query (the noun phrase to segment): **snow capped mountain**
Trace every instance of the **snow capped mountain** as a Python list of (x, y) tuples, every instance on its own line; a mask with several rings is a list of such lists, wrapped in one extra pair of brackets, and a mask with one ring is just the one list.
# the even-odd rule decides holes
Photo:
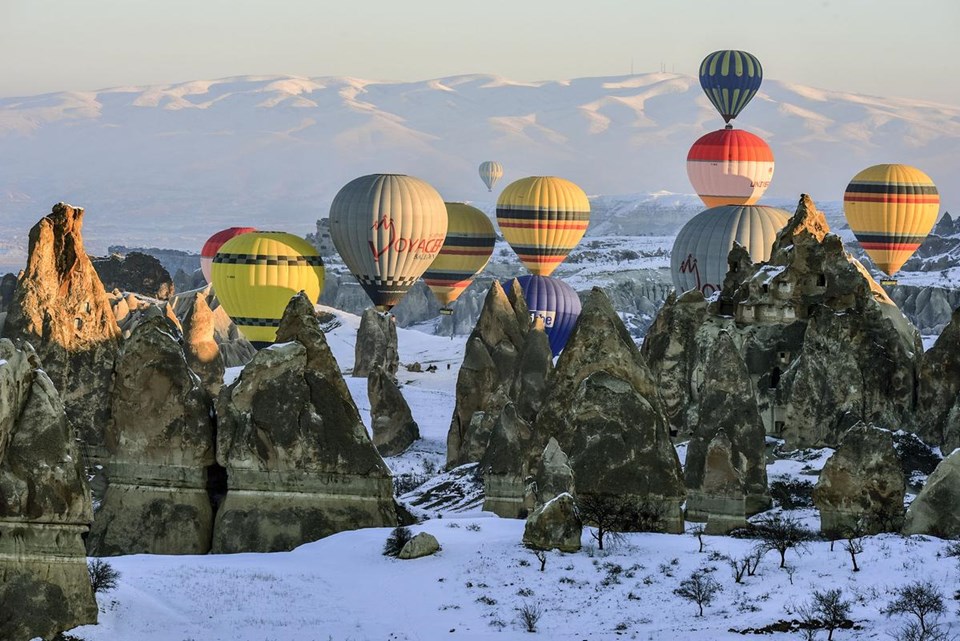
[[(338, 188), (354, 176), (375, 171), (412, 173), (433, 183), (447, 199), (492, 204), (496, 194), (488, 194), (475, 171), (479, 162), (492, 157), (503, 162), (506, 174), (499, 187), (527, 174), (558, 174), (575, 181), (591, 194), (691, 192), (685, 169), (686, 152), (698, 136), (723, 125), (693, 77), (667, 73), (526, 83), (488, 75), (467, 75), (416, 82), (378, 82), (352, 78), (241, 77), (149, 87), (124, 87), (88, 92), (68, 92), (0, 100), (0, 225), (4, 240), (19, 248), (30, 225), (55, 202), (64, 200), (88, 207), (87, 238), (95, 251), (117, 242), (194, 249), (211, 232), (227, 225), (248, 224), (305, 233), (325, 213)], [(895, 161), (919, 165), (938, 182), (947, 209), (960, 184), (960, 107), (899, 98), (881, 98), (821, 90), (769, 79), (735, 124), (766, 138), (778, 162), (769, 197), (793, 200), (804, 190), (820, 201), (838, 201), (849, 178), (868, 164)]]

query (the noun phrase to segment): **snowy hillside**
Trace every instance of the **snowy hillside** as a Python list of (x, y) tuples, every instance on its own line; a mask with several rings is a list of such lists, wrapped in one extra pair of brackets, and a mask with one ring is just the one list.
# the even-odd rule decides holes
[[(108, 559), (121, 574), (119, 589), (99, 596), (100, 624), (70, 631), (74, 638), (89, 641), (167, 641), (197, 639), (212, 641), (329, 641), (527, 638), (516, 609), (528, 606), (542, 610), (537, 626), (540, 637), (551, 639), (739, 639), (741, 630), (760, 628), (797, 618), (796, 609), (816, 590), (839, 588), (852, 603), (854, 629), (837, 631), (835, 640), (884, 638), (907, 619), (883, 616), (881, 609), (892, 599), (890, 592), (913, 580), (926, 579), (952, 597), (957, 585), (957, 559), (943, 557), (948, 544), (932, 537), (866, 536), (856, 574), (841, 543), (814, 542), (800, 555), (788, 551), (788, 570), (779, 569), (776, 552), (764, 556), (756, 574), (736, 584), (726, 558), (750, 555), (753, 541), (707, 536), (703, 553), (692, 535), (630, 534), (610, 549), (598, 551), (587, 530), (583, 536), (584, 550), (576, 554), (548, 553), (544, 572), (533, 554), (521, 545), (524, 521), (498, 518), (470, 508), (448, 510), (412, 529), (435, 534), (443, 549), (435, 556), (405, 562), (380, 555), (388, 528), (344, 532), (286, 553), (195, 556), (140, 555)], [(453, 405), (456, 373), (463, 354), (464, 338), (447, 339), (401, 328), (398, 332), (401, 367), (399, 378), (424, 438), (409, 453), (386, 460), (395, 473), (426, 471), (425, 461), (440, 462), (444, 459), (446, 431)], [(345, 373), (352, 367), (357, 317), (327, 308), (338, 320), (328, 324), (328, 342)], [(831, 450), (818, 450), (769, 465), (770, 480), (813, 480)], [(701, 569), (724, 587), (700, 618), (695, 605), (673, 594), (680, 582)], [(347, 377), (347, 382), (368, 424), (365, 380)], [(955, 603), (948, 599), (948, 613), (942, 620), (960, 633)], [(437, 372), (410, 373), (402, 366), (414, 362), (437, 366)], [(794, 511), (809, 528), (818, 526), (813, 509)], [(779, 633), (773, 639), (798, 637)]]
[[(337, 189), (355, 175), (378, 171), (400, 171), (420, 176), (434, 184), (447, 199), (492, 202), (475, 172), (479, 161), (495, 157), (506, 165), (504, 183), (527, 174), (558, 174), (580, 183), (589, 194), (689, 193), (684, 157), (695, 138), (722, 125), (694, 78), (666, 73), (525, 83), (489, 75), (469, 75), (417, 82), (395, 83), (346, 78), (242, 77), (149, 87), (129, 87), (0, 99), (0, 263), (15, 263), (31, 224), (57, 200), (87, 206), (86, 239), (95, 253), (115, 243), (193, 249), (213, 230), (237, 223), (306, 233), (326, 210)], [(769, 79), (737, 124), (765, 137), (775, 152), (778, 167), (768, 195), (793, 200), (804, 190), (820, 201), (839, 200), (849, 178), (866, 164), (894, 161), (920, 165), (939, 183), (947, 209), (954, 203), (959, 172), (960, 107), (896, 98), (881, 98), (821, 90)]]

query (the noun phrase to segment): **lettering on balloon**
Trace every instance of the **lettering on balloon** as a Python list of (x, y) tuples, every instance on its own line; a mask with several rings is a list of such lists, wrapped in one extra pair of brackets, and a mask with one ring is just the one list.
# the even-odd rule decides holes
[(680, 274), (687, 273), (692, 273), (696, 282), (696, 289), (702, 293), (707, 297), (720, 289), (717, 285), (702, 282), (699, 272), (697, 260), (692, 254), (689, 254), (681, 263), (679, 270)]
[[(389, 251), (397, 253), (415, 253), (415, 259), (433, 259), (440, 250), (445, 240), (443, 236), (430, 238), (398, 237), (393, 219), (385, 217), (376, 221), (371, 227), (374, 238), (368, 241), (374, 260), (379, 260), (382, 255)], [(376, 233), (384, 230), (388, 231), (384, 239), (382, 234)]]
[(544, 328), (548, 329), (554, 326), (556, 318), (556, 311), (529, 310), (531, 321), (535, 321), (538, 317), (543, 320)]

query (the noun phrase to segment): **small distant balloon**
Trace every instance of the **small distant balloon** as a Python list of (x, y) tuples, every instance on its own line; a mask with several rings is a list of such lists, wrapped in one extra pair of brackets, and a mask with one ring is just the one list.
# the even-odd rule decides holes
[(761, 84), (763, 74), (762, 67), (758, 59), (748, 52), (736, 50), (720, 50), (712, 53), (705, 57), (701, 64), (699, 72), (700, 84), (708, 98), (727, 123), (738, 115), (756, 94)]
[(488, 191), (492, 191), (492, 189), (504, 173), (502, 164), (496, 161), (484, 161), (479, 166), (479, 174), (482, 180), (487, 187)]
[(723, 205), (752, 205), (760, 199), (772, 180), (774, 169), (774, 157), (770, 148), (762, 138), (746, 131), (734, 129), (722, 129), (704, 135), (693, 144), (687, 156), (687, 174), (694, 188), (708, 208)]
[(849, 225), (861, 245), (876, 265), (889, 276), (895, 274), (916, 251), (924, 241), (936, 222), (940, 201), (937, 188), (929, 176), (919, 169), (904, 164), (881, 164), (867, 168), (856, 175), (847, 187), (844, 196), (844, 213)]

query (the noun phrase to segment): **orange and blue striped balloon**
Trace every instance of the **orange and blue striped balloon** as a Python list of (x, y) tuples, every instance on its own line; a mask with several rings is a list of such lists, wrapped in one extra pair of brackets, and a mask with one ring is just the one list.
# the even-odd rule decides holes
[(736, 50), (722, 50), (711, 53), (702, 61), (699, 72), (700, 83), (708, 98), (726, 122), (735, 118), (757, 93), (762, 81), (762, 67), (758, 59), (750, 53)]
[(844, 214), (858, 241), (876, 265), (889, 276), (895, 274), (924, 241), (936, 222), (939, 209), (939, 196), (937, 188), (929, 176), (917, 168), (900, 164), (883, 164), (870, 167), (857, 174), (847, 187), (844, 196)]
[(442, 248), (423, 276), (425, 282), (442, 305), (441, 314), (452, 314), (451, 305), (470, 284), (478, 273), (484, 269), (492, 254), (496, 240), (496, 235), (491, 221), (481, 210), (463, 203), (445, 203), (448, 216), (448, 229)]
[(504, 237), (531, 273), (542, 276), (550, 275), (582, 238), (589, 224), (590, 206), (585, 192), (571, 181), (551, 176), (535, 176), (521, 179), (510, 184), (503, 191), (497, 201), (497, 220)]

